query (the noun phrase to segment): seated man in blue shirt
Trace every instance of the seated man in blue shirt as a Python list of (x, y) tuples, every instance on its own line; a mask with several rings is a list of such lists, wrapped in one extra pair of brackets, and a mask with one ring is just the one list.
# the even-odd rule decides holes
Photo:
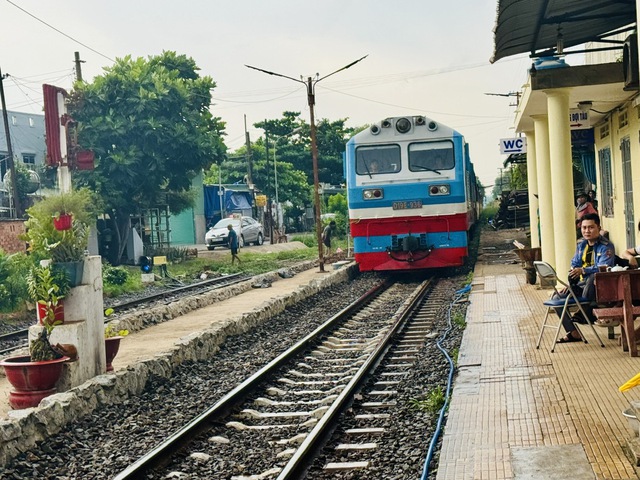
[[(575, 254), (571, 262), (571, 269), (569, 273), (569, 281), (576, 296), (595, 300), (595, 291), (594, 280), (595, 274), (601, 266), (610, 267), (614, 266), (615, 258), (614, 245), (600, 234), (600, 219), (597, 213), (585, 214), (581, 219), (581, 232), (583, 238), (578, 241)], [(560, 343), (576, 342), (583, 340), (573, 322), (585, 323), (585, 320), (578, 317), (571, 317), (568, 310), (562, 318), (562, 324), (568, 334), (557, 342)], [(564, 291), (559, 298), (565, 298), (568, 292)], [(588, 315), (592, 314), (591, 308), (585, 309)], [(555, 310), (560, 315), (563, 308), (559, 308)]]

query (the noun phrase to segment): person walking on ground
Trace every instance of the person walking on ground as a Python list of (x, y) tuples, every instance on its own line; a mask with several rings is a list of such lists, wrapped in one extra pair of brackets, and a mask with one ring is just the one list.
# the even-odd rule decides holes
[[(569, 281), (576, 296), (595, 300), (595, 293), (594, 278), (600, 267), (612, 267), (615, 263), (615, 250), (613, 244), (600, 234), (600, 217), (595, 213), (590, 213), (583, 216), (580, 223), (582, 238), (577, 245), (575, 254), (571, 261), (571, 268), (569, 272)], [(566, 336), (558, 340), (558, 343), (564, 343), (582, 341), (581, 336), (573, 322), (586, 323), (586, 319), (576, 316), (572, 317), (567, 310), (561, 320), (566, 332)], [(558, 295), (554, 294), (553, 298), (566, 298), (569, 290), (565, 289)], [(556, 308), (557, 315), (562, 315), (562, 308)], [(586, 313), (591, 316), (591, 308), (585, 308)]]
[(236, 259), (239, 265), (241, 262), (238, 256), (238, 246), (239, 248), (238, 237), (236, 232), (233, 228), (233, 224), (229, 224), (227, 228), (228, 228), (229, 232), (228, 237), (228, 244), (231, 251), (232, 257), (231, 264), (233, 265)]
[(329, 255), (332, 253), (331, 246), (332, 235), (335, 230), (336, 226), (336, 222), (332, 220), (324, 229), (322, 233), (322, 241), (325, 247), (326, 247), (325, 251), (325, 255)]

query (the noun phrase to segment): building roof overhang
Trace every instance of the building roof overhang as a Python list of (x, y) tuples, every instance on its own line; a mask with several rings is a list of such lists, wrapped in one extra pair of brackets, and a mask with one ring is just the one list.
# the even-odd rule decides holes
[(522, 53), (529, 53), (533, 56), (551, 55), (563, 53), (563, 49), (593, 41), (599, 41), (611, 34), (631, 30), (630, 25), (636, 23), (636, 0), (498, 0), (496, 24), (494, 30), (494, 53), (490, 61), (493, 63), (502, 58)]
[(637, 91), (624, 91), (623, 65), (619, 63), (613, 63), (577, 66), (553, 69), (539, 70), (532, 72), (529, 77), (529, 83), (525, 86), (522, 98), (516, 112), (515, 128), (519, 132), (533, 131), (533, 117), (547, 114), (547, 92), (554, 89), (566, 89), (569, 93), (569, 102), (570, 108), (578, 108), (578, 102), (592, 102), (591, 108), (589, 112), (591, 126), (598, 124), (606, 115), (637, 95)]

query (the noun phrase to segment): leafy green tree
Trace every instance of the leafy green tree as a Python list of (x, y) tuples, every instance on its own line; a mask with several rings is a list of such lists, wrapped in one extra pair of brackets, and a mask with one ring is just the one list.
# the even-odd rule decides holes
[[(281, 203), (289, 202), (293, 207), (304, 209), (310, 200), (310, 186), (307, 182), (305, 173), (295, 169), (292, 164), (280, 158), (278, 149), (276, 153), (278, 192), (278, 198)], [(270, 198), (275, 200), (275, 188), (273, 154), (273, 145), (270, 140), (269, 157), (267, 161), (264, 139), (260, 138), (251, 147), (253, 162), (253, 181), (256, 187)], [(205, 184), (218, 184), (218, 169), (221, 168), (222, 184), (229, 184), (242, 182), (246, 173), (246, 147), (244, 146), (234, 152), (220, 165), (212, 165), (205, 175)]]
[[(300, 112), (284, 111), (282, 119), (268, 120), (254, 124), (256, 128), (264, 129), (269, 138), (279, 138), (277, 145), (279, 151), (281, 143), (284, 147), (282, 154), (282, 160), (291, 163), (295, 169), (305, 172), (309, 184), (313, 185), (313, 165), (311, 151), (311, 134), (310, 125), (300, 117)], [(346, 119), (331, 121), (327, 119), (322, 119), (317, 122), (318, 174), (320, 182), (335, 185), (343, 183), (342, 155), (345, 150), (346, 143), (355, 130), (345, 126)]]
[(340, 213), (347, 217), (348, 213), (348, 206), (346, 197), (340, 193), (332, 195), (328, 198), (327, 207), (329, 212)]
[(511, 166), (510, 170), (511, 174), (511, 188), (517, 190), (526, 189), (528, 184), (527, 181), (527, 164), (516, 164)]
[(129, 215), (141, 213), (145, 209), (167, 204), (172, 212), (177, 213), (189, 206), (193, 200), (190, 191), (192, 178), (203, 169), (222, 157), (226, 149), (222, 139), (225, 124), (210, 114), (211, 92), (216, 85), (210, 77), (198, 75), (199, 69), (192, 58), (169, 51), (147, 59), (126, 57), (118, 60), (101, 75), (94, 78), (92, 83), (76, 82), (69, 103), (69, 111), (72, 117), (79, 122), (79, 143), (85, 148), (92, 149), (96, 155), (96, 169), (91, 172), (79, 172), (73, 176), (76, 183), (88, 186), (101, 197), (114, 224), (116, 239), (118, 243), (117, 258), (121, 258), (129, 235)]

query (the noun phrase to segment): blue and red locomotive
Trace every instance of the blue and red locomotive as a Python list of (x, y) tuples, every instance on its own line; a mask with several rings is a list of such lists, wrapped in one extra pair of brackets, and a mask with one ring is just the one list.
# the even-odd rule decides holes
[(477, 220), (482, 203), (482, 196), (469, 155), (469, 148), (462, 135), (453, 129), (423, 116), (390, 117), (353, 136), (346, 145), (345, 169), (351, 233), (354, 243), (354, 254), (361, 271), (376, 270), (412, 270), (463, 265), (468, 254), (469, 231)]

